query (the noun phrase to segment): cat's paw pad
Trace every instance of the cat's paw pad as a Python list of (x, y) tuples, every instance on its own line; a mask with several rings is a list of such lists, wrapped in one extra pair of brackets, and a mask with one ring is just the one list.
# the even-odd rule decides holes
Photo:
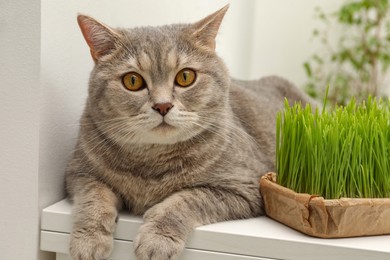
[(154, 228), (150, 225), (144, 224), (141, 228), (134, 242), (135, 254), (138, 260), (171, 260), (176, 259), (181, 252), (184, 247), (184, 241), (183, 241), (173, 234), (164, 234)]
[(79, 260), (101, 260), (108, 259), (113, 247), (113, 239), (112, 235), (108, 234), (104, 234), (97, 232), (86, 231), (84, 228), (79, 230), (75, 230), (72, 232), (70, 244), (70, 254), (72, 259)]

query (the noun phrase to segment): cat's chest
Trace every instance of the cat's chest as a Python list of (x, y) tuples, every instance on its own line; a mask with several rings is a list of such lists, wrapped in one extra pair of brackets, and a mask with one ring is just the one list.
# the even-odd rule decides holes
[(187, 186), (191, 185), (190, 183), (182, 178), (146, 178), (129, 173), (125, 174), (116, 172), (112, 172), (105, 175), (105, 180), (123, 200), (130, 209), (132, 213), (140, 215), (144, 213), (147, 209), (151, 207), (173, 193)]
[(171, 147), (164, 149), (157, 147), (149, 147), (149, 149), (144, 149), (134, 150), (128, 153), (124, 153), (120, 156), (116, 153), (106, 153), (106, 157), (101, 157), (94, 161), (100, 179), (109, 185), (125, 202), (134, 214), (142, 214), (149, 208), (177, 191), (207, 182), (207, 173), (215, 171), (214, 161), (218, 160), (216, 153), (212, 159), (208, 158), (210, 153), (204, 151), (209, 148), (203, 143), (200, 146), (192, 145), (184, 150), (183, 145)]

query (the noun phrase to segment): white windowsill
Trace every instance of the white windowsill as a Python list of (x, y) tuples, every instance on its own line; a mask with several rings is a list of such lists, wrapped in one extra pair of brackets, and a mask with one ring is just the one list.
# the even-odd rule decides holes
[[(280, 259), (303, 260), (324, 259), (341, 260), (350, 259), (359, 260), (368, 259), (372, 260), (379, 259), (390, 259), (390, 236), (379, 236), (341, 239), (322, 239), (309, 237), (272, 220), (266, 217), (261, 217), (250, 219), (218, 223), (197, 228), (187, 242), (185, 251), (180, 259), (184, 260), (195, 259), (232, 259)], [(65, 199), (43, 210), (41, 228), (41, 250), (55, 252), (59, 255), (68, 254), (68, 247), (69, 235), (72, 226), (71, 203)], [(115, 234), (115, 244), (112, 259), (133, 259), (131, 242), (135, 237), (138, 229), (142, 222), (142, 218), (133, 216), (127, 213), (121, 212)]]

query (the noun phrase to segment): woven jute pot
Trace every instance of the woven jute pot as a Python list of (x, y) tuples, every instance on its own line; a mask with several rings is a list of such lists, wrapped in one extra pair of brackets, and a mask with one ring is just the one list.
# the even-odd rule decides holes
[(311, 236), (323, 238), (334, 238), (364, 236), (390, 234), (390, 199), (358, 199), (354, 198), (328, 199), (319, 196), (295, 192), (276, 183), (276, 173), (268, 173), (260, 179), (260, 191), (263, 198), (266, 214), (273, 219), (301, 232)]

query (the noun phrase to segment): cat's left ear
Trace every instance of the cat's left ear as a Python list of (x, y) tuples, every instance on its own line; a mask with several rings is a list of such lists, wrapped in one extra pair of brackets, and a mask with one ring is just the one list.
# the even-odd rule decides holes
[(193, 31), (192, 36), (196, 38), (196, 43), (202, 46), (215, 50), (216, 45), (215, 43), (215, 39), (219, 30), (222, 21), (230, 5), (226, 5), (226, 6), (212, 14), (201, 20), (197, 22), (191, 26)]
[(87, 43), (90, 48), (91, 54), (95, 62), (99, 61), (101, 59), (105, 56), (111, 53), (116, 49), (119, 39), (119, 35), (114, 30), (91, 17), (83, 15), (78, 15), (77, 20), (80, 27), (82, 33)]

